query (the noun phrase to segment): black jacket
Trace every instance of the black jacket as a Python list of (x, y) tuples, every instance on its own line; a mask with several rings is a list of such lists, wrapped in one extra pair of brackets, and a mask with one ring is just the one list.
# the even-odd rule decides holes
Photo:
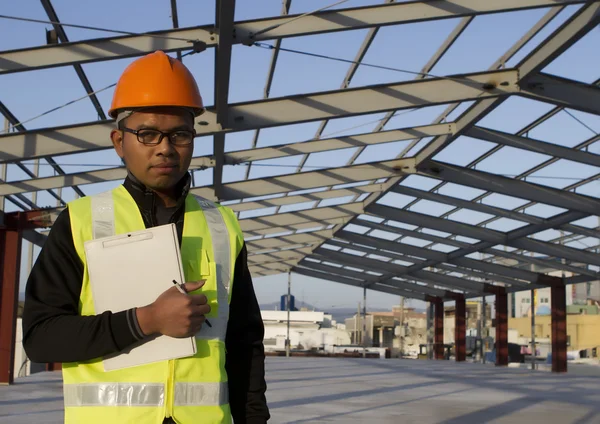
[[(23, 320), (23, 344), (28, 356), (32, 361), (41, 363), (86, 361), (123, 350), (143, 337), (138, 327), (134, 309), (116, 313), (107, 312), (94, 316), (79, 316), (78, 308), (83, 276), (83, 265), (75, 250), (70, 224), (68, 207), (57, 218), (31, 272), (27, 283)], [(247, 253), (245, 245), (236, 260), (226, 340), (226, 367), (228, 375), (230, 404), (232, 415), (236, 423), (264, 423), (270, 418), (265, 395), (266, 391), (263, 342), (264, 328), (247, 263)], [(168, 223), (176, 223), (180, 243), (183, 231), (184, 201), (189, 189), (189, 175), (184, 178), (179, 188), (180, 193), (178, 205), (173, 208), (164, 208), (161, 202), (156, 202), (155, 194), (129, 175), (123, 185), (135, 199), (147, 228)]]

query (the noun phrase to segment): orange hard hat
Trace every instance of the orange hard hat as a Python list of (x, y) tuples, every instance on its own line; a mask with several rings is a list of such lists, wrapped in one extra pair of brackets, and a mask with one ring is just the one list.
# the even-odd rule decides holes
[(120, 110), (160, 106), (184, 107), (192, 110), (196, 117), (204, 112), (203, 101), (197, 84), (192, 74), (182, 62), (169, 56), (162, 51), (157, 51), (136, 60), (127, 67), (121, 76), (116, 86), (109, 114), (112, 118), (116, 118)]

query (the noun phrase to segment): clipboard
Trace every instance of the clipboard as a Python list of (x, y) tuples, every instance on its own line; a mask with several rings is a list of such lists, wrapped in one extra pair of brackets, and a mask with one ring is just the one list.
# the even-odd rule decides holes
[[(155, 301), (158, 296), (173, 286), (172, 281), (185, 282), (181, 256), (175, 224), (168, 224), (139, 231), (91, 240), (84, 243), (85, 252), (96, 315), (107, 311), (118, 312), (132, 308), (145, 306)], [(192, 356), (197, 352), (195, 337), (175, 338), (163, 335), (159, 335), (151, 339), (136, 344), (124, 351), (103, 358), (104, 371), (111, 371), (160, 361)]]

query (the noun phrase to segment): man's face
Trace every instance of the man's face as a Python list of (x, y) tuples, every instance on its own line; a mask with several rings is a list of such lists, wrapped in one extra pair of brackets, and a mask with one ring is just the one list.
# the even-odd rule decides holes
[[(166, 136), (157, 145), (146, 145), (138, 140), (137, 135), (124, 131), (115, 130), (110, 134), (117, 154), (123, 159), (129, 171), (147, 187), (160, 193), (169, 194), (188, 170), (193, 154), (193, 143), (184, 146), (172, 144)], [(120, 127), (138, 131), (147, 130), (157, 130), (167, 133), (179, 130), (194, 131), (194, 118), (189, 112), (176, 108), (158, 108), (134, 113), (122, 122)]]

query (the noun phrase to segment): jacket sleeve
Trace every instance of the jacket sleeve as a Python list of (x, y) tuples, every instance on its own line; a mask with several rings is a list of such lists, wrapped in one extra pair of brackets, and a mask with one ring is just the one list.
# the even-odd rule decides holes
[(266, 390), (264, 344), (263, 346), (264, 327), (247, 262), (247, 252), (245, 244), (236, 261), (234, 275), (234, 279), (230, 304), (230, 313), (226, 338), (226, 347), (227, 351), (226, 364), (229, 386), (229, 398), (232, 415), (236, 424), (265, 424), (270, 417), (265, 394)]
[(93, 359), (122, 350), (142, 338), (143, 334), (139, 330), (134, 309), (117, 313), (106, 312), (96, 316), (79, 316), (79, 304), (84, 268), (74, 246), (70, 223), (69, 212), (66, 208), (56, 220), (28, 278), (25, 293), (25, 302), (23, 314), (23, 344), (28, 357), (33, 361), (42, 363), (57, 362), (79, 362)]

